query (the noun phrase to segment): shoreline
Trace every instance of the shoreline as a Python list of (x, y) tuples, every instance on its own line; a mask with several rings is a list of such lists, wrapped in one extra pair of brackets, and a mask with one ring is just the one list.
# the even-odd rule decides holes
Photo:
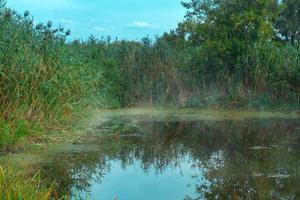
[[(34, 159), (40, 160), (37, 155), (38, 154), (52, 148), (59, 148), (70, 145), (80, 138), (85, 136), (88, 132), (92, 130), (103, 121), (111, 120), (112, 117), (119, 117), (138, 118), (141, 120), (148, 116), (154, 117), (158, 120), (181, 120), (185, 121), (198, 120), (216, 121), (229, 120), (265, 119), (300, 119), (300, 112), (257, 111), (233, 110), (200, 109), (164, 109), (149, 107), (137, 107), (133, 108), (109, 109), (99, 109), (91, 112), (85, 117), (69, 124), (65, 125), (64, 129), (58, 129), (51, 132), (48, 135), (44, 133), (37, 136), (27, 136), (15, 145), (11, 145), (10, 150), (6, 152), (4, 151), (0, 156), (0, 160), (6, 157), (14, 157), (14, 155), (20, 155), (26, 159), (31, 153)], [(30, 155), (28, 159), (30, 161)]]

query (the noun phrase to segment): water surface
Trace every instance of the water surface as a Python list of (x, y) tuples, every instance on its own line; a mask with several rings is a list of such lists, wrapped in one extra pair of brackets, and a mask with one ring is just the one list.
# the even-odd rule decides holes
[[(265, 119), (219, 120), (205, 120), (181, 119), (177, 117), (156, 118), (152, 116), (134, 117), (113, 117), (99, 124), (83, 138), (73, 144), (79, 151), (75, 150), (58, 154), (49, 162), (42, 165), (42, 172), (49, 182), (56, 181), (57, 194), (72, 195), (73, 199), (83, 199), (87, 198), (101, 200), (117, 199), (124, 200), (153, 199), (157, 200), (206, 199), (300, 199), (300, 131), (299, 119)], [(83, 152), (84, 147), (89, 147)]]

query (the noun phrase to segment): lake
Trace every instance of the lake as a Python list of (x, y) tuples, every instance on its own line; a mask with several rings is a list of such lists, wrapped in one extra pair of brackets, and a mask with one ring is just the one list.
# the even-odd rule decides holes
[(263, 117), (214, 119), (209, 117), (203, 119), (187, 114), (183, 117), (170, 114), (158, 117), (154, 115), (111, 116), (100, 120), (84, 136), (74, 142), (71, 149), (55, 154), (51, 160), (42, 164), (41, 169), (42, 176), (50, 182), (56, 181), (55, 187), (58, 195), (70, 195), (74, 199), (117, 200), (177, 200), (212, 199), (300, 199), (300, 126), (298, 118), (273, 118)]

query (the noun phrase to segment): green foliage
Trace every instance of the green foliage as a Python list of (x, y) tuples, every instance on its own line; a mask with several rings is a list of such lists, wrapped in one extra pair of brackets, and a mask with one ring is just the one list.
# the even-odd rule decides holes
[[(32, 177), (34, 178), (26, 178), (26, 177), (25, 173), (21, 173), (15, 170), (14, 168), (10, 167), (5, 168), (5, 171), (0, 165), (0, 198), (4, 200), (46, 200), (51, 199), (52, 188), (48, 189), (41, 182), (41, 180), (38, 174), (34, 176)], [(25, 182), (23, 181), (26, 180)]]
[(70, 115), (73, 110), (93, 105), (104, 106), (108, 100), (107, 95), (111, 90), (115, 90), (112, 83), (116, 82), (115, 77), (111, 80), (108, 78), (104, 78), (104, 75), (110, 76), (109, 72), (104, 70), (115, 64), (104, 59), (103, 60), (87, 59), (90, 52), (84, 52), (84, 45), (77, 51), (76, 45), (72, 45), (66, 42), (66, 37), (71, 34), (69, 30), (65, 31), (62, 27), (52, 28), (52, 22), (48, 20), (47, 24), (43, 24), (33, 25), (33, 18), (27, 10), (21, 15), (9, 8), (5, 8), (5, 3), (1, 0), (0, 3), (0, 120), (0, 137), (1, 144), (8, 143), (15, 143), (15, 139), (17, 139), (27, 135), (35, 130), (30, 130), (35, 123), (53, 123), (57, 124), (57, 121)]
[(219, 0), (217, 1), (194, 1), (182, 4), (188, 9), (186, 20), (178, 24), (178, 28), (162, 35), (154, 40), (148, 37), (143, 38), (140, 42), (126, 41), (97, 40), (93, 37), (85, 44), (93, 53), (90, 59), (104, 60), (108, 57), (117, 66), (105, 70), (104, 76), (113, 86), (114, 99), (118, 99), (123, 105), (164, 105), (187, 106), (218, 106), (222, 104), (245, 106), (252, 102), (260, 102), (262, 96), (269, 101), (262, 101), (270, 107), (275, 106), (274, 102), (299, 103), (299, 50), (297, 46), (286, 43), (274, 28), (284, 9), (285, 2), (281, 3), (272, 0), (256, 1), (229, 1)]
[(31, 124), (27, 121), (18, 119), (18, 120), (8, 122), (6, 121), (0, 120), (0, 133), (1, 131), (0, 140), (0, 144), (1, 146), (4, 145), (14, 144), (18, 139), (24, 137), (28, 135), (35, 130), (37, 130), (37, 127), (33, 127), (33, 124)]
[(275, 28), (276, 26), (278, 32), (287, 42), (291, 42), (292, 45), (298, 44), (299, 46), (300, 38), (300, 2), (297, 0), (283, 0), (283, 2), (281, 6), (281, 12), (277, 19), (276, 18)]
[(143, 105), (161, 105), (203, 107), (201, 106), (218, 107), (223, 104), (228, 105), (265, 108), (274, 106), (278, 103), (299, 105), (300, 65), (298, 37), (299, 30), (298, 15), (299, 6), (298, 1), (290, 0), (279, 3), (273, 0), (242, 0), (190, 1), (183, 4), (188, 10), (185, 20), (178, 24), (178, 28), (153, 39), (146, 37), (140, 41), (112, 40), (108, 37), (99, 39), (92, 36), (86, 41), (67, 41), (66, 37), (72, 32), (61, 27), (55, 28), (51, 21), (34, 25), (33, 18), (28, 10), (21, 15), (5, 6), (4, 0), (0, 0), (0, 95), (1, 141), (11, 141), (3, 143), (15, 143), (8, 138), (18, 138), (28, 135), (32, 128), (32, 124), (55, 123), (68, 116), (75, 110), (79, 110), (89, 106), (113, 107)]

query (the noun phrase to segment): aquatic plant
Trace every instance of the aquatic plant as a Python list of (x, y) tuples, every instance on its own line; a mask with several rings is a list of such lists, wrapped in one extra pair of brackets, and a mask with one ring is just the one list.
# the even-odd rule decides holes
[(12, 168), (7, 168), (6, 166), (5, 171), (0, 165), (0, 198), (4, 200), (17, 200), (15, 199), (22, 200), (47, 200), (51, 199), (52, 191), (51, 187), (47, 188), (42, 182), (39, 176), (39, 174), (37, 174), (30, 178), (29, 179), (25, 173), (21, 173)]

